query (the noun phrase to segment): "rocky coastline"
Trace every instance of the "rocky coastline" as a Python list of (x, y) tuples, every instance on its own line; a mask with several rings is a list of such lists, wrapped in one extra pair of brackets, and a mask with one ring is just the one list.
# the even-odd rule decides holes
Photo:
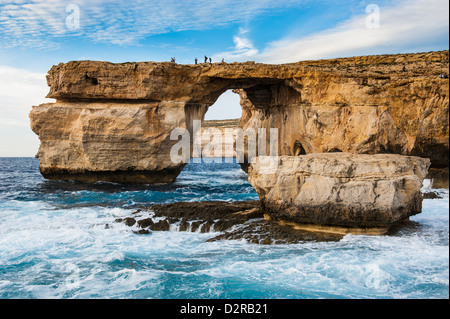
[[(34, 106), (30, 114), (31, 126), (41, 142), (38, 154), (41, 174), (47, 179), (140, 184), (172, 184), (186, 165), (186, 161), (173, 161), (171, 152), (178, 140), (172, 138), (174, 129), (181, 129), (189, 133), (188, 148), (192, 152), (195, 120), (203, 121), (205, 114), (223, 92), (231, 89), (240, 96), (243, 117), (232, 126), (241, 130), (276, 131), (278, 143), (274, 150), (268, 137), (258, 137), (258, 148), (277, 152), (276, 156), (252, 156), (246, 147), (241, 165), (260, 198), (260, 202), (210, 202), (155, 205), (120, 220), (139, 234), (171, 230), (221, 233), (210, 240), (242, 239), (261, 244), (298, 242), (304, 240), (337, 240), (348, 234), (388, 234), (391, 230), (422, 211), (421, 186), (430, 169), (449, 169), (449, 93), (448, 80), (438, 77), (449, 65), (449, 51), (426, 53), (374, 56), (303, 62), (280, 65), (245, 63), (202, 65), (182, 65), (156, 62), (116, 63), (93, 61), (74, 61), (53, 66), (48, 74), (49, 98), (55, 98), (57, 102)], [(211, 123), (201, 131), (221, 136), (228, 123)], [(445, 186), (446, 179), (435, 173), (431, 183)], [(219, 147), (230, 148), (237, 154), (236, 142), (228, 140)], [(433, 198), (439, 195), (430, 193), (424, 197)], [(264, 164), (269, 160), (276, 166)], [(207, 144), (208, 138), (199, 144)]]
[[(413, 232), (421, 226), (407, 218), (384, 228), (362, 228), (328, 227), (300, 224), (268, 217), (260, 201), (231, 202), (215, 201), (203, 201), (201, 202), (179, 202), (171, 204), (165, 204), (151, 205), (146, 208), (137, 210), (128, 217), (115, 219), (115, 223), (127, 225), (132, 232), (144, 236), (150, 235), (156, 231), (172, 231), (206, 233), (210, 233), (211, 237), (205, 240), (211, 242), (222, 240), (244, 240), (250, 243), (262, 245), (271, 245), (294, 244), (313, 241), (317, 242), (338, 241), (348, 234), (378, 235), (393, 236), (407, 232)], [(440, 197), (436, 192), (425, 192), (423, 198), (435, 199)], [(115, 226), (107, 224), (107, 228)]]

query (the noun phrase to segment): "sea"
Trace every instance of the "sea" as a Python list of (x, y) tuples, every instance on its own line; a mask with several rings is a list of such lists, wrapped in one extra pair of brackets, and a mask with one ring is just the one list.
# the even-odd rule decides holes
[[(241, 240), (206, 241), (219, 233), (193, 233), (174, 230), (163, 232), (154, 231), (146, 235), (133, 233), (126, 225), (114, 221), (119, 218), (128, 217), (135, 211), (154, 203), (169, 203), (181, 201), (228, 201), (257, 200), (258, 196), (247, 180), (247, 176), (236, 163), (189, 163), (174, 184), (169, 186), (127, 185), (108, 183), (87, 184), (78, 182), (45, 180), (39, 173), (39, 160), (34, 158), (0, 158), (0, 299), (309, 299), (449, 299), (449, 195), (447, 189), (434, 189), (443, 199), (424, 199), (422, 213), (412, 217), (410, 225), (388, 236), (347, 235), (337, 242), (303, 242), (279, 245), (260, 245)], [(425, 180), (424, 189), (429, 188), (430, 182)]]

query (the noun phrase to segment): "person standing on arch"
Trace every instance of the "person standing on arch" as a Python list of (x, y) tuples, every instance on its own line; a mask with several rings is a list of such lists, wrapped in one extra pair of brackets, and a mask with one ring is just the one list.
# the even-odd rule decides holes
[(208, 59), (208, 58), (205, 54), (205, 58), (204, 63), (207, 63)]
[(209, 57), (209, 62), (212, 66), (212, 59), (213, 58)]
[(198, 59), (196, 57), (195, 59), (195, 65), (199, 64), (198, 63)]

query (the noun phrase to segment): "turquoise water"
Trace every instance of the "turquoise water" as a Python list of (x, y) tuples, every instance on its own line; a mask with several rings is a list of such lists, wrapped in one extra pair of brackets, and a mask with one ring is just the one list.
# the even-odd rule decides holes
[(114, 223), (115, 219), (128, 216), (138, 208), (153, 203), (166, 203), (178, 201), (217, 200), (250, 200), (258, 198), (238, 164), (189, 164), (174, 185), (157, 187), (141, 186), (128, 186), (106, 183), (90, 185), (84, 183), (45, 181), (38, 172), (38, 160), (31, 158), (0, 158), (0, 298), (280, 298), (449, 298), (449, 199), (447, 190), (439, 190), (445, 199), (424, 200), (423, 213), (412, 218), (413, 225), (392, 236), (345, 236), (340, 242), (305, 242), (292, 245), (256, 245), (241, 241), (205, 242), (218, 233), (154, 232), (148, 235), (136, 235), (123, 223)]

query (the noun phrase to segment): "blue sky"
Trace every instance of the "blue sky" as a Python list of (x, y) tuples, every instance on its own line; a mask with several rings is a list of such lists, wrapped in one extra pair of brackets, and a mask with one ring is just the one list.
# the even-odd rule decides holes
[[(44, 98), (48, 90), (45, 81), (45, 74), (52, 65), (73, 60), (103, 60), (115, 62), (144, 61), (169, 61), (174, 55), (179, 63), (193, 63), (195, 57), (202, 59), (204, 55), (212, 56), (213, 61), (255, 61), (265, 63), (283, 63), (311, 59), (319, 59), (360, 55), (445, 50), (449, 48), (449, 0), (403, 0), (359, 1), (258, 0), (208, 0), (185, 1), (163, 0), (94, 1), (90, 0), (67, 1), (57, 0), (14, 1), (0, 0), (0, 156), (34, 156), (40, 143), (29, 128), (28, 114), (32, 106), (48, 101)], [(227, 92), (207, 114), (207, 119), (230, 118), (240, 115), (237, 95)], [(374, 11), (366, 11), (367, 5), (376, 4), (379, 9), (379, 25), (375, 28), (367, 26), (367, 20)], [(79, 28), (72, 28), (65, 21), (74, 15), (73, 5), (79, 10)]]

